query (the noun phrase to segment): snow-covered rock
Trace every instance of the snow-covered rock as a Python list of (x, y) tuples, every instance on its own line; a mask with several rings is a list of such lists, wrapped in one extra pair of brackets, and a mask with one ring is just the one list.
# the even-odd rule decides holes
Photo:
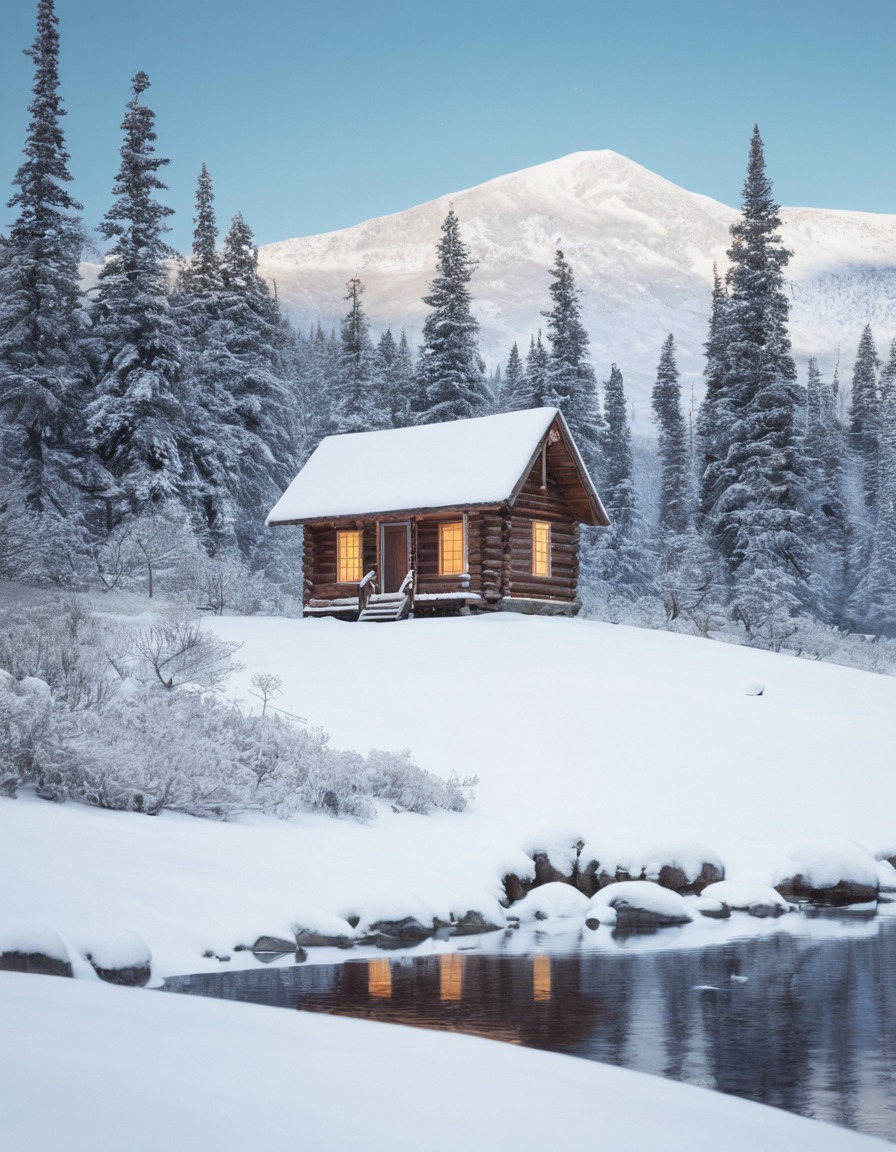
[(878, 862), (871, 853), (855, 843), (841, 843), (804, 845), (794, 848), (786, 861), (779, 865), (774, 875), (774, 887), (788, 900), (804, 900), (814, 904), (839, 907), (876, 901), (879, 889)]
[(68, 950), (61, 938), (54, 930), (43, 924), (24, 922), (0, 925), (0, 971), (12, 971), (45, 975), (53, 975), (71, 977), (73, 972)]
[(100, 979), (109, 983), (130, 986), (142, 986), (149, 982), (151, 975), (151, 953), (144, 941), (134, 932), (117, 929), (95, 932), (87, 939), (80, 942), (81, 953), (90, 963)]
[(644, 929), (683, 924), (692, 921), (692, 916), (683, 897), (650, 881), (629, 881), (611, 884), (600, 890), (591, 900), (586, 913), (586, 918), (591, 911), (609, 907), (615, 910), (617, 918), (617, 927), (624, 930)]
[(521, 923), (543, 922), (551, 920), (575, 919), (579, 921), (589, 906), (589, 898), (567, 883), (557, 881), (542, 885), (530, 891), (523, 899), (513, 906), (513, 914), (519, 918)]
[(878, 885), (880, 892), (896, 892), (896, 870), (889, 860), (882, 860), (877, 862), (877, 873)]
[(758, 918), (779, 916), (794, 909), (793, 905), (771, 886), (750, 881), (736, 881), (726, 880), (707, 887), (702, 894), (704, 898), (721, 902), (733, 911), (745, 911)]

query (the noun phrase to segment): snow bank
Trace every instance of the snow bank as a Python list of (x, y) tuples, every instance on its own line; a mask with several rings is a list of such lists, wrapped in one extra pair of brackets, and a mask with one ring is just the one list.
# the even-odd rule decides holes
[(371, 1152), (409, 1152), (423, 1144), (434, 1152), (453, 1152), (466, 1142), (478, 1148), (512, 1148), (517, 1152), (539, 1152), (550, 1147), (591, 1148), (599, 1138), (601, 1146), (684, 1152), (753, 1152), (757, 1148), (810, 1148), (815, 1152), (854, 1152), (891, 1147), (884, 1142), (714, 1092), (587, 1061), (466, 1036), (184, 996), (166, 995), (0, 972), (0, 1017), (4, 1022), (4, 1043), (0, 1048), (0, 1081), (4, 1085), (3, 1140), (9, 1148), (64, 1148), (71, 1152), (123, 1149), (133, 1152), (189, 1147), (199, 1152), (240, 1152), (257, 1144), (302, 1144), (339, 1148), (362, 1147)]
[(24, 955), (39, 954), (61, 962), (69, 962), (69, 955), (65, 945), (57, 932), (43, 924), (25, 921), (0, 923), (0, 954), (16, 952)]

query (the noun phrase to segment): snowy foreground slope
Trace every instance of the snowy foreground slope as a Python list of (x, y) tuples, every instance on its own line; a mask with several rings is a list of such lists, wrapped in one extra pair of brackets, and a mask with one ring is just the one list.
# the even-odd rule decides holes
[[(420, 816), (383, 810), (369, 825), (308, 815), (288, 822), (258, 817), (226, 825), (168, 813), (154, 818), (34, 799), (0, 800), (0, 949), (58, 940), (73, 962), (75, 980), (0, 972), (1, 1145), (13, 1148), (153, 1151), (163, 1147), (229, 1152), (266, 1138), (381, 1149), (442, 1148), (618, 1145), (658, 1152), (773, 1149), (845, 1150), (871, 1145), (867, 1137), (659, 1078), (485, 1040), (101, 985), (85, 955), (104, 956), (106, 966), (136, 962), (133, 932), (150, 947), (154, 984), (168, 974), (256, 965), (251, 952), (232, 950), (264, 933), (288, 936), (299, 926), (351, 936), (347, 917), (360, 916), (359, 931), (378, 918), (447, 916), (474, 909), (502, 924), (502, 874), (532, 870), (531, 853), (541, 848), (560, 862), (580, 839), (610, 867), (717, 859), (733, 881), (769, 883), (796, 852), (822, 871), (860, 850), (892, 855), (896, 841), (893, 762), (896, 679), (673, 635), (581, 621), (505, 616), (366, 627), (332, 622), (225, 617), (208, 625), (243, 644), (244, 669), (231, 686), (244, 700), (253, 672), (273, 672), (285, 681), (280, 705), (330, 729), (335, 744), (360, 748), (410, 746), (422, 767), (480, 775), (475, 804), (465, 813)], [(531, 893), (551, 917), (514, 932), (462, 938), (463, 947), (518, 950), (616, 948), (608, 928), (585, 928), (581, 895), (566, 885), (570, 917), (549, 885)], [(644, 939), (640, 947), (707, 945), (747, 932), (830, 930), (800, 915), (758, 921), (737, 912), (729, 921), (703, 920)], [(310, 948), (311, 960), (336, 960), (346, 953)], [(423, 952), (457, 947), (450, 940), (424, 942)]]
[[(600, 378), (606, 378), (611, 362), (618, 362), (640, 410), (645, 412), (663, 338), (673, 331), (685, 384), (701, 381), (714, 261), (724, 273), (736, 209), (683, 189), (613, 151), (579, 152), (338, 232), (281, 241), (259, 249), (260, 270), (302, 324), (338, 324), (345, 312), (345, 281), (359, 275), (366, 287), (364, 306), (376, 329), (405, 327), (416, 344), (427, 310), (421, 299), (434, 272), (435, 246), (450, 203), (458, 214), (464, 239), (479, 264), (470, 288), (489, 364), (504, 363), (515, 339), (524, 353), (531, 335), (542, 325), (555, 249), (559, 242), (572, 266), (582, 295), (583, 318), (592, 340), (592, 359)], [(828, 379), (841, 352), (848, 366), (866, 322), (887, 342), (896, 330), (896, 232), (893, 215), (787, 207), (782, 210), (784, 243), (795, 255), (787, 270), (792, 302), (791, 333), (798, 362), (815, 355)]]
[[(545, 850), (556, 867), (568, 867), (578, 843), (609, 872), (653, 873), (666, 862), (695, 875), (704, 861), (722, 865), (729, 880), (768, 885), (809, 861), (819, 875), (858, 855), (888, 856), (896, 853), (896, 679), (672, 634), (590, 622), (503, 615), (373, 626), (266, 618), (222, 618), (208, 625), (245, 645), (232, 689), (250, 704), (249, 679), (256, 671), (275, 673), (285, 682), (280, 706), (326, 728), (337, 747), (410, 748), (421, 766), (440, 773), (479, 774), (475, 802), (467, 812), (420, 816), (383, 810), (371, 824), (307, 815), (285, 822), (258, 816), (227, 825), (168, 813), (153, 818), (23, 798), (0, 802), (0, 875), (17, 879), (0, 890), (0, 923), (40, 921), (61, 935), (80, 975), (91, 974), (83, 955), (129, 931), (138, 933), (152, 952), (154, 977), (221, 967), (204, 952), (231, 956), (230, 964), (254, 963), (249, 953), (231, 951), (265, 933), (287, 937), (299, 926), (329, 935), (354, 935), (347, 918), (358, 916), (358, 935), (378, 919), (448, 919), (473, 909), (500, 926), (504, 874), (532, 875), (534, 852)], [(703, 941), (711, 923), (699, 917), (682, 932), (682, 943)], [(765, 924), (743, 916), (742, 932)]]
[(265, 1146), (292, 1145), (391, 1152), (424, 1146), (434, 1152), (454, 1152), (456, 1148), (540, 1150), (552, 1147), (625, 1147), (644, 1152), (752, 1152), (759, 1148), (837, 1152), (888, 1147), (884, 1142), (756, 1104), (634, 1072), (481, 1039), (233, 1003), (168, 996), (46, 977), (0, 973), (0, 1012), (7, 1042), (0, 1046), (0, 1081), (4, 1085), (0, 1137), (6, 1148), (79, 1152), (145, 1152), (190, 1148), (202, 1152), (241, 1152), (263, 1140)]

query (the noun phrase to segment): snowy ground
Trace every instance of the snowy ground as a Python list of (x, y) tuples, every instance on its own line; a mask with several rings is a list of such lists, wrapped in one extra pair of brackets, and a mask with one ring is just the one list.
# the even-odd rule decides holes
[[(231, 687), (250, 704), (249, 677), (261, 670), (283, 678), (282, 707), (326, 728), (336, 745), (360, 749), (410, 747), (420, 765), (436, 772), (480, 775), (475, 802), (467, 813), (421, 816), (384, 810), (369, 825), (311, 815), (284, 822), (258, 817), (226, 825), (168, 813), (152, 818), (34, 800), (0, 801), (0, 875), (17, 879), (0, 891), (3, 923), (42, 922), (63, 936), (73, 957), (122, 930), (136, 932), (152, 951), (154, 977), (219, 967), (201, 953), (226, 954), (266, 933), (289, 937), (296, 925), (334, 934), (353, 934), (346, 917), (360, 916), (359, 932), (375, 920), (414, 916), (425, 922), (476, 909), (500, 925), (503, 874), (531, 871), (533, 851), (546, 850), (559, 867), (570, 861), (578, 842), (611, 873), (620, 864), (635, 874), (672, 862), (692, 871), (705, 859), (722, 863), (728, 880), (767, 885), (800, 866), (822, 872), (866, 851), (878, 857), (896, 852), (896, 679), (672, 634), (595, 623), (505, 616), (405, 622), (391, 627), (262, 618), (222, 618), (211, 625), (225, 637), (241, 641), (244, 668)], [(742, 914), (741, 932), (760, 927)], [(747, 694), (762, 682), (763, 696)]]
[[(184, 1145), (184, 1132), (199, 1134), (199, 1147), (235, 1148), (255, 1132), (311, 1133), (332, 1145), (406, 1146), (377, 1124), (377, 1105), (391, 1093), (388, 1113), (405, 1134), (426, 1123), (427, 1138), (454, 1145), (464, 1124), (525, 1149), (553, 1134), (592, 1142), (596, 1134), (640, 1148), (712, 1147), (851, 1148), (856, 1136), (658, 1080), (456, 1037), (410, 1036), (402, 1030), (100, 987), (85, 954), (135, 963), (142, 939), (152, 953), (153, 984), (169, 974), (255, 965), (251, 953), (232, 950), (265, 934), (290, 936), (297, 926), (351, 936), (347, 917), (359, 917), (358, 933), (378, 918), (458, 916), (473, 908), (503, 924), (502, 875), (532, 870), (531, 852), (544, 849), (562, 867), (578, 841), (609, 870), (716, 861), (748, 892), (800, 867), (822, 876), (896, 851), (896, 679), (705, 641), (597, 623), (504, 615), (362, 627), (335, 622), (232, 618), (209, 622), (223, 637), (244, 643), (231, 690), (251, 704), (249, 677), (263, 671), (282, 677), (285, 692), (276, 704), (328, 730), (335, 745), (360, 749), (410, 747), (421, 766), (440, 773), (479, 774), (475, 802), (466, 813), (420, 816), (383, 811), (368, 825), (310, 815), (287, 822), (257, 817), (225, 825), (168, 813), (153, 818), (35, 800), (0, 800), (0, 947), (55, 931), (80, 981), (0, 974), (2, 1016), (16, 1042), (2, 1046), (0, 1080), (16, 1112), (3, 1111), (2, 1129), (35, 1148), (67, 1146), (134, 1149)], [(484, 949), (613, 948), (611, 930), (584, 928), (585, 898), (567, 889), (565, 901), (542, 894), (549, 920), (526, 917), (522, 929), (462, 941)], [(737, 912), (729, 921), (695, 920), (644, 940), (643, 946), (701, 946), (748, 932), (829, 931), (826, 925), (794, 915), (759, 921)], [(345, 954), (323, 948), (311, 958), (328, 961)], [(430, 941), (422, 950), (452, 948), (452, 941)]]
[(756, 1148), (846, 1152), (889, 1147), (884, 1142), (720, 1094), (582, 1060), (464, 1036), (189, 997), (170, 996), (48, 977), (1, 973), (0, 1008), (6, 1042), (0, 1048), (0, 1075), (4, 1100), (0, 1129), (5, 1147), (43, 1152), (62, 1147), (71, 1152), (145, 1152), (189, 1148), (201, 1152), (239, 1152), (256, 1144), (399, 1152), (423, 1146), (436, 1152), (452, 1152), (459, 1147), (518, 1149), (625, 1147), (645, 1152), (755, 1152)]

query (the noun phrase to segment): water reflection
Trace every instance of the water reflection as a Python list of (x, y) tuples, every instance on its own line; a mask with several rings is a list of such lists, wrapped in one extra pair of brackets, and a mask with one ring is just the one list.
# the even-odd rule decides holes
[(879, 932), (854, 938), (815, 939), (785, 934), (741, 940), (702, 950), (516, 955), (461, 953), (348, 962), (337, 966), (281, 968), (177, 978), (165, 983), (172, 990), (461, 1031), (575, 1055), (682, 1080), (896, 1140), (896, 922), (882, 922)]

